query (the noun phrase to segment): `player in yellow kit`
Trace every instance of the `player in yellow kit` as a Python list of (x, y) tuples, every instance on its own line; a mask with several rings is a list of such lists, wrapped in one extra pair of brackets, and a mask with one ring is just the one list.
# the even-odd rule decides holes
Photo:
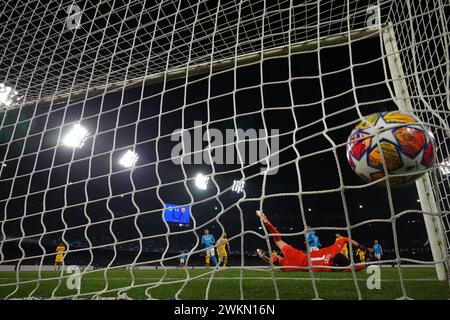
[(64, 245), (62, 244), (61, 244), (56, 248), (56, 252), (55, 265), (54, 264), (55, 272), (58, 266), (62, 266), (64, 255), (66, 249)]
[(359, 247), (356, 252), (356, 254), (359, 258), (360, 262), (364, 263), (365, 261), (365, 257), (366, 253), (365, 251), (360, 249)]
[(229, 242), (227, 238), (227, 234), (225, 232), (220, 239), (218, 241), (218, 246), (217, 251), (219, 259), (219, 264), (223, 263), (221, 264), (225, 267), (228, 266), (228, 253), (230, 250)]
[[(340, 251), (340, 253), (341, 253), (347, 258), (349, 258), (348, 248), (347, 244), (345, 244)], [(336, 236), (336, 241), (334, 242), (336, 242), (341, 238), (343, 237), (341, 236)]]

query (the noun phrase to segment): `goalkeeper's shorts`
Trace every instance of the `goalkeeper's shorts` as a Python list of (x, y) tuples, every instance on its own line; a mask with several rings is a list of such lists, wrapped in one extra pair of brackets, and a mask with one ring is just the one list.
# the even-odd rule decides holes
[(215, 251), (213, 247), (212, 248), (208, 248), (206, 251), (206, 255), (209, 257), (215, 256)]

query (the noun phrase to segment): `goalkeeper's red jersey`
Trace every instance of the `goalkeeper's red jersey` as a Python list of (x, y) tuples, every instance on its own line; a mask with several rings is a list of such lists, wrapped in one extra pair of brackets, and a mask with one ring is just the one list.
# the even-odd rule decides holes
[[(331, 246), (311, 252), (311, 260), (312, 266), (317, 266), (317, 268), (313, 267), (312, 271), (318, 272), (331, 271), (332, 269), (326, 266), (333, 266), (333, 257), (338, 254), (342, 248), (349, 240), (347, 237), (342, 237)], [(281, 266), (282, 267), (287, 266), (281, 270), (284, 271), (307, 271), (308, 263), (308, 255), (301, 251), (289, 245), (283, 247), (282, 251), (284, 258), (278, 257), (273, 257), (273, 263)]]

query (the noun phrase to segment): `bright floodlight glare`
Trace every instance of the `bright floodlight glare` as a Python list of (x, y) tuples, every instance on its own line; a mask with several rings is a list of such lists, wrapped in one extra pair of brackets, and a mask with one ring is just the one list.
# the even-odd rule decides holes
[(89, 134), (88, 130), (79, 124), (75, 124), (63, 140), (63, 144), (66, 146), (76, 148), (81, 148), (84, 144)]
[(136, 163), (139, 157), (140, 156), (136, 153), (130, 150), (128, 150), (122, 157), (119, 161), (119, 162), (122, 166), (126, 168), (130, 168), (134, 166)]
[(363, 208), (363, 205), (359, 205), (359, 208)]
[(442, 162), (440, 166), (441, 173), (444, 175), (450, 175), (450, 160), (448, 160), (443, 162)]
[(5, 85), (4, 83), (0, 83), (0, 107), (6, 107), (10, 105), (11, 103), (20, 99), (20, 97), (18, 97), (18, 92), (14, 90), (10, 87)]
[(232, 191), (237, 192), (235, 193), (239, 193), (243, 192), (245, 183), (245, 181), (241, 181), (235, 180), (233, 182)]
[(196, 177), (195, 178), (195, 184), (197, 188), (201, 190), (205, 190), (207, 189), (207, 185), (209, 180), (209, 177), (205, 176), (201, 173), (198, 173)]

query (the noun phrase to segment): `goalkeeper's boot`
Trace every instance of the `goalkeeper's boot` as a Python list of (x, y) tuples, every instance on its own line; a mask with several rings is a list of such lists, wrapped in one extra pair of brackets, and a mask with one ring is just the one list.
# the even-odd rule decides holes
[(257, 250), (256, 250), (259, 257), (262, 258), (266, 256), (264, 250), (258, 248)]
[(269, 224), (269, 220), (268, 219), (265, 215), (261, 210), (256, 210), (256, 214), (266, 225)]
[(271, 263), (270, 259), (265, 253), (262, 249), (256, 249), (257, 253), (260, 258), (266, 265), (270, 265)]

